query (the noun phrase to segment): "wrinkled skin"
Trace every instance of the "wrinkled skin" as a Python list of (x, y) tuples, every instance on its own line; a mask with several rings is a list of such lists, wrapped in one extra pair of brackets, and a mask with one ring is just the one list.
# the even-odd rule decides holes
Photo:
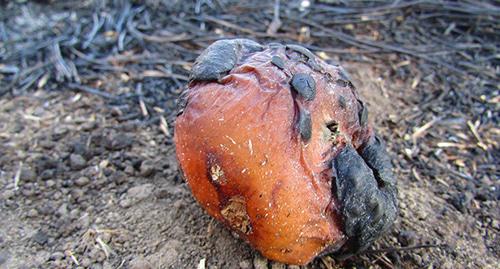
[(383, 144), (367, 123), (368, 112), (341, 67), (329, 65), (318, 59), (307, 49), (294, 45), (285, 46), (274, 43), (265, 47), (246, 39), (216, 41), (197, 59), (192, 71), (191, 81), (182, 97), (180, 112), (176, 121), (175, 140), (178, 159), (185, 178), (197, 200), (209, 214), (230, 227), (268, 258), (290, 264), (306, 264), (319, 255), (333, 253), (341, 258), (361, 252), (390, 227), (397, 214), (396, 183), (392, 174), (392, 167)]

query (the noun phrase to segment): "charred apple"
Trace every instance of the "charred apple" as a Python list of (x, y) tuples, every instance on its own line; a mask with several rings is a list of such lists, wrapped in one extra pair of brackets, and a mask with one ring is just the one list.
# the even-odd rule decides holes
[(308, 50), (300, 46), (273, 43), (263, 46), (248, 39), (219, 40), (207, 48), (198, 58), (192, 69), (191, 80), (180, 101), (181, 106), (175, 127), (176, 152), (182, 172), (196, 199), (209, 214), (232, 229), (269, 259), (291, 264), (306, 264), (319, 254), (330, 253), (343, 256), (357, 253), (367, 248), (372, 242), (389, 228), (397, 215), (396, 186), (390, 161), (382, 141), (374, 132), (368, 121), (368, 110), (341, 67), (325, 63)]

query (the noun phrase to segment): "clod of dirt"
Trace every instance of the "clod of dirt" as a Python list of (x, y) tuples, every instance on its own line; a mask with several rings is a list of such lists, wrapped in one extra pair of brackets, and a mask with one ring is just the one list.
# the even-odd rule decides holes
[(468, 191), (467, 191), (463, 193), (459, 193), (452, 197), (451, 200), (452, 205), (458, 210), (463, 213), (466, 213), (468, 208), (469, 208), (470, 204), (474, 197), (472, 193)]
[(272, 262), (271, 265), (271, 269), (287, 269), (287, 265), (286, 265), (282, 263), (276, 262)]
[(49, 259), (52, 260), (60, 260), (64, 258), (65, 257), (64, 253), (60, 252), (55, 252), (51, 254), (50, 255)]
[(46, 180), (48, 181), (52, 178), (53, 178), (55, 174), (55, 170), (53, 169), (46, 169), (48, 170), (44, 170), (40, 175), (40, 177), (42, 180)]
[(135, 200), (139, 201), (146, 198), (150, 196), (154, 188), (155, 187), (151, 184), (145, 184), (137, 186), (136, 186), (129, 189), (127, 193), (128, 197)]
[(127, 191), (127, 195), (119, 202), (120, 206), (125, 207), (129, 207), (151, 196), (152, 196), (153, 191), (154, 189), (154, 185), (150, 184), (144, 184), (142, 185), (136, 186), (131, 188)]
[(404, 231), (400, 231), (398, 235), (398, 240), (402, 246), (409, 246), (415, 244), (416, 240), (416, 234), (414, 233), (416, 232), (403, 230)]
[(68, 210), (68, 204), (65, 203), (63, 204), (58, 208), (57, 213), (60, 216), (64, 216), (68, 215), (69, 211)]
[(368, 122), (368, 110), (351, 83), (347, 81), (341, 67), (326, 64), (305, 48), (295, 45), (278, 45), (262, 46), (250, 40), (236, 39), (217, 41), (203, 52), (194, 65), (190, 83), (183, 97), (181, 111), (177, 118), (175, 132), (176, 153), (184, 175), (196, 198), (209, 214), (224, 223), (268, 258), (290, 264), (306, 264), (319, 254), (335, 252), (339, 256), (346, 257), (365, 249), (390, 227), (397, 214), (396, 183), (391, 171), (392, 167), (383, 143), (374, 133)]
[(7, 262), (7, 260), (9, 259), (9, 255), (10, 256), (8, 252), (4, 251), (0, 251), (0, 266)]
[(153, 267), (149, 262), (149, 261), (142, 257), (137, 257), (130, 262), (129, 267), (131, 269), (152, 269)]
[(250, 269), (252, 268), (252, 264), (251, 261), (247, 260), (244, 260), (240, 262), (239, 265), (240, 269)]
[(155, 170), (155, 165), (152, 161), (146, 160), (142, 162), (140, 168), (140, 175), (145, 177), (150, 176), (152, 175)]
[(268, 269), (268, 260), (263, 257), (259, 255), (256, 255), (253, 260), (253, 265), (255, 269)]
[(32, 218), (37, 216), (38, 215), (38, 211), (35, 209), (33, 208), (29, 210), (26, 215), (28, 216), (26, 217), (30, 217)]
[(82, 187), (86, 185), (90, 182), (90, 179), (87, 177), (80, 177), (75, 180), (75, 185), (76, 185), (80, 187)]
[[(91, 266), (91, 260), (89, 258), (85, 257), (81, 259), (80, 265), (85, 268), (87, 268)], [(93, 267), (97, 266), (98, 268), (100, 267), (96, 265)]]
[(22, 171), (21, 169), (20, 179), (24, 182), (31, 182), (35, 180), (37, 175), (36, 174), (32, 169), (27, 167), (23, 167)]
[(43, 232), (45, 231), (40, 230), (36, 232), (32, 238), (35, 242), (41, 245), (42, 245), (46, 244), (49, 238), (47, 234), (47, 233)]
[(132, 137), (128, 135), (118, 134), (113, 133), (111, 134), (105, 138), (105, 147), (110, 150), (120, 150), (126, 148), (132, 144), (133, 143), (133, 139)]
[(87, 162), (81, 155), (75, 154), (71, 154), (70, 157), (70, 165), (72, 169), (76, 170), (80, 170), (82, 169), (86, 166)]
[(42, 156), (35, 158), (34, 163), (36, 168), (38, 172), (40, 172), (47, 169), (52, 169), (57, 168), (58, 162), (57, 160), (48, 156), (42, 155)]

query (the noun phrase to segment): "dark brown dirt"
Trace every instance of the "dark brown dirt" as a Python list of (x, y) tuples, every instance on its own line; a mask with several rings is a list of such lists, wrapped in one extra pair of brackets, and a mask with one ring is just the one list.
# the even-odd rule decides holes
[[(234, 35), (268, 40), (300, 41), (314, 46), (325, 45), (325, 31), (312, 27), (313, 37), (292, 32), (292, 16), (285, 12), (280, 17), (286, 22), (276, 37), (259, 35), (267, 29), (251, 23), (257, 14), (241, 15), (249, 6), (232, 4), (225, 9), (230, 16), (221, 16), (204, 3), (202, 8), (206, 13), (230, 21), (239, 14), (249, 28), (240, 29), (207, 19), (213, 26), (199, 39), (188, 43), (159, 42), (146, 38), (141, 46), (125, 38), (125, 50), (95, 45), (113, 35), (112, 29), (101, 30), (89, 54), (102, 59), (87, 66), (77, 61), (75, 55), (63, 49), (62, 54), (66, 62), (75, 61), (82, 81), (57, 76), (61, 66), (48, 65), (19, 79), (13, 79), (12, 67), (27, 71), (39, 60), (52, 57), (49, 52), (28, 53), (30, 48), (19, 49), (14, 38), (0, 46), (0, 81), (0, 179), (0, 268), (300, 268), (267, 261), (236, 236), (206, 215), (194, 200), (178, 172), (172, 140), (175, 101), (190, 67), (189, 63), (214, 36), (235, 31)], [(345, 261), (336, 261), (330, 256), (319, 258), (305, 268), (498, 268), (500, 263), (500, 233), (498, 151), (500, 132), (498, 128), (498, 62), (472, 58), (481, 72), (458, 75), (442, 67), (430, 66), (428, 61), (387, 52), (374, 54), (336, 52), (330, 53), (326, 49), (315, 51), (319, 56), (339, 61), (349, 72), (354, 83), (369, 106), (370, 119), (387, 142), (398, 176), (400, 208), (399, 218), (389, 233), (374, 244), (368, 252)], [(51, 36), (63, 36), (65, 27), (56, 22), (70, 7), (21, 4), (13, 1), (1, 12), (0, 38), (16, 25), (30, 24), (53, 29)], [(398, 22), (398, 15), (411, 17), (412, 9), (384, 18), (384, 23), (378, 26), (381, 41), (393, 35), (408, 41), (410, 32), (392, 28), (392, 23)], [(194, 31), (190, 20), (157, 15), (149, 18), (158, 30), (162, 24)], [(91, 8), (84, 3), (74, 7), (74, 12), (92, 24)], [(255, 6), (267, 10), (262, 13), (267, 26), (272, 5), (266, 2)], [(176, 12), (193, 12), (194, 4), (169, 7)], [(147, 1), (149, 11), (167, 7), (159, 1)], [(484, 36), (485, 42), (498, 47), (498, 36), (489, 39)], [(79, 83), (102, 91), (98, 93), (74, 86)], [(450, 26), (446, 20), (438, 28), (443, 31)], [(114, 16), (119, 7), (110, 7), (107, 11)], [(12, 51), (24, 51), (23, 56), (13, 57)], [(177, 61), (171, 65), (151, 60)], [(104, 64), (101, 60), (110, 55), (115, 57)], [(456, 18), (456, 28), (461, 30), (462, 21)], [(141, 100), (146, 104), (147, 116), (141, 108)], [(456, 55), (450, 58), (451, 62), (461, 63)], [(147, 76), (133, 77), (148, 69)], [(297, 8), (293, 0), (286, 8)], [(118, 101), (107, 95), (120, 96)], [(476, 39), (471, 29), (470, 40)]]
[[(33, 95), (1, 101), (2, 167), (2, 210), (4, 216), (0, 221), (2, 252), (6, 260), (2, 263), (5, 268), (59, 267), (63, 268), (76, 267), (76, 262), (86, 268), (115, 268), (122, 264), (127, 267), (132, 260), (143, 257), (155, 268), (193, 268), (202, 258), (209, 258), (210, 264), (233, 268), (246, 259), (251, 261), (252, 251), (207, 216), (193, 200), (189, 191), (179, 177), (173, 147), (157, 128), (143, 128), (129, 124), (121, 124), (105, 109), (95, 109), (103, 104), (98, 98), (69, 92), (62, 94), (51, 94), (41, 91)], [(234, 253), (240, 253), (241, 257), (234, 259)]]

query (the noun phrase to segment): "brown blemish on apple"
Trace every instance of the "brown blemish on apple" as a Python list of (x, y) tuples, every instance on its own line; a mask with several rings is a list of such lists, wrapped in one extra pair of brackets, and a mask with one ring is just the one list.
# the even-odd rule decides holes
[(221, 210), (221, 214), (231, 227), (245, 234), (250, 234), (252, 231), (251, 227), (250, 218), (248, 215), (246, 208), (246, 202), (242, 196), (234, 196), (229, 199), (228, 204)]
[(226, 178), (225, 180), (224, 172), (221, 167), (217, 164), (215, 164), (210, 167), (210, 174), (212, 181), (216, 182), (217, 183), (222, 184), (226, 183)]

